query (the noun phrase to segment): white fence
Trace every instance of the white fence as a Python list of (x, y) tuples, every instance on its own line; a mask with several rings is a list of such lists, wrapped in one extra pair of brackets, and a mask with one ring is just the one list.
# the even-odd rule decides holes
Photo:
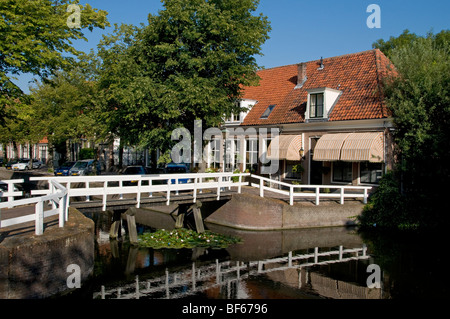
[[(0, 210), (3, 208), (13, 208), (34, 205), (34, 213), (14, 218), (4, 219), (3, 220), (0, 214), (0, 228), (11, 226), (35, 220), (35, 232), (37, 236), (43, 234), (44, 228), (44, 218), (59, 214), (59, 227), (64, 227), (65, 222), (68, 220), (68, 190), (55, 180), (51, 180), (49, 183), (50, 187), (49, 194), (39, 197), (14, 200), (14, 196), (21, 196), (23, 192), (13, 191), (10, 190), (6, 193), (2, 193), (2, 197), (9, 197), (7, 202), (0, 203)], [(53, 208), (49, 210), (45, 210), (45, 203), (49, 203)], [(18, 180), (14, 180), (8, 185), (12, 185), (19, 182)]]
[[(100, 197), (102, 201), (102, 210), (106, 210), (107, 202), (115, 197), (124, 200), (124, 195), (131, 194), (136, 195), (136, 208), (140, 207), (142, 199), (152, 197), (154, 193), (162, 193), (166, 200), (166, 204), (170, 205), (172, 194), (187, 191), (192, 192), (193, 203), (197, 201), (197, 196), (205, 190), (210, 190), (217, 195), (217, 200), (220, 200), (221, 194), (225, 189), (237, 188), (237, 192), (241, 193), (242, 186), (250, 185), (259, 189), (259, 196), (264, 197), (265, 190), (289, 196), (289, 203), (293, 206), (295, 198), (315, 198), (315, 202), (318, 206), (321, 198), (339, 198), (342, 205), (346, 198), (361, 198), (367, 204), (368, 192), (372, 187), (358, 186), (318, 185), (294, 185), (247, 173), (235, 174), (230, 172), (226, 173), (165, 174), (159, 175), (111, 175), (89, 176), (51, 177), (31, 177), (30, 181), (40, 182), (47, 181), (48, 187), (44, 189), (32, 190), (30, 195), (39, 197), (15, 200), (15, 197), (22, 196), (22, 192), (17, 191), (15, 185), (23, 182), (23, 180), (12, 180), (2, 181), (8, 185), (7, 191), (0, 192), (0, 197), (6, 197), (9, 201), (0, 203), (0, 208), (12, 208), (27, 205), (35, 205), (35, 213), (27, 216), (2, 220), (0, 214), (0, 227), (4, 227), (30, 221), (36, 219), (36, 234), (43, 234), (43, 218), (60, 213), (59, 221), (61, 228), (67, 219), (67, 214), (70, 198), (77, 197), (86, 198), (87, 202), (92, 197)], [(53, 209), (44, 212), (44, 202), (51, 202)], [(243, 181), (244, 176), (256, 179), (259, 183)], [(328, 193), (320, 192), (325, 189), (336, 190)], [(283, 187), (290, 189), (288, 190), (279, 189)]]
[[(260, 183), (251, 183), (252, 186), (260, 189), (260, 197), (264, 197), (264, 192), (265, 190), (289, 196), (289, 202), (291, 206), (294, 204), (294, 197), (309, 198), (315, 198), (315, 205), (320, 205), (320, 198), (336, 198), (340, 199), (340, 204), (344, 204), (345, 198), (362, 198), (365, 205), (367, 203), (368, 195), (368, 191), (373, 188), (369, 186), (354, 186), (332, 185), (295, 185), (282, 182), (255, 175), (251, 177), (258, 179)], [(278, 189), (281, 187), (289, 188), (289, 190)], [(321, 190), (327, 190), (330, 192), (321, 192)]]
[[(243, 177), (250, 176), (250, 173), (242, 173), (238, 174), (228, 173), (197, 173), (195, 174), (173, 174), (151, 175), (115, 175), (56, 177), (33, 177), (29, 179), (32, 181), (47, 181), (56, 180), (67, 187), (69, 197), (87, 197), (86, 201), (92, 196), (97, 196), (102, 198), (102, 207), (105, 212), (106, 209), (108, 196), (118, 195), (121, 200), (125, 194), (136, 194), (136, 208), (140, 207), (141, 199), (146, 196), (151, 198), (154, 193), (165, 193), (167, 205), (170, 205), (171, 197), (172, 193), (178, 194), (181, 191), (192, 191), (194, 204), (197, 199), (197, 195), (207, 189), (210, 189), (217, 192), (217, 200), (220, 200), (221, 192), (226, 188), (236, 187), (239, 194), (242, 187), (249, 183), (243, 181)], [(51, 188), (40, 190), (33, 190), (31, 195), (46, 195), (51, 193)]]
[(16, 197), (23, 196), (23, 192), (18, 190), (15, 184), (20, 184), (24, 182), (24, 180), (22, 179), (15, 179), (13, 180), (8, 180), (0, 181), (1, 185), (6, 185), (6, 192), (1, 189), (0, 190), (0, 198), (7, 198), (8, 202), (10, 202), (14, 201), (14, 197)]

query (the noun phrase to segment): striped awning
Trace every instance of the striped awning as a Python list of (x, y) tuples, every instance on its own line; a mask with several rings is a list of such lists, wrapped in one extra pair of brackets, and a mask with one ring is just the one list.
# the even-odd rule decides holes
[(321, 137), (317, 143), (314, 149), (314, 153), (313, 158), (314, 161), (339, 161), (341, 158), (341, 150), (344, 143), (346, 139), (349, 135), (349, 133), (341, 133), (339, 134), (327, 134)]
[(300, 151), (302, 144), (302, 135), (279, 135), (272, 140), (268, 148), (267, 153), (267, 158), (271, 160), (277, 160), (301, 161)]
[(365, 133), (353, 133), (349, 135), (346, 139), (341, 151), (341, 161), (350, 161), (354, 162), (363, 161), (367, 161), (377, 163), (383, 162), (384, 156), (384, 151), (383, 132), (367, 132)]
[(313, 160), (318, 161), (345, 161), (354, 162), (367, 161), (377, 163), (383, 162), (384, 158), (384, 151), (383, 132), (362, 132), (360, 133), (350, 133), (328, 134), (321, 137), (317, 143), (314, 152)]

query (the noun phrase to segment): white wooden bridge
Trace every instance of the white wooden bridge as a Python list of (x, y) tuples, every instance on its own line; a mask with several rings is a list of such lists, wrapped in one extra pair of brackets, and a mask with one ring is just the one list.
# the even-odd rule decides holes
[[(258, 189), (260, 197), (270, 197), (273, 193), (285, 196), (290, 205), (294, 205), (296, 200), (307, 199), (313, 200), (317, 206), (322, 199), (337, 199), (343, 206), (346, 199), (362, 199), (366, 204), (370, 187), (358, 186), (324, 185), (294, 185), (248, 173), (198, 173), (194, 174), (131, 175), (116, 175), (53, 177), (31, 177), (30, 181), (47, 185), (42, 189), (31, 190), (31, 198), (20, 198), (25, 194), (16, 190), (16, 186), (25, 183), (23, 179), (1, 181), (8, 185), (7, 191), (0, 191), (0, 199), (8, 199), (4, 202), (0, 202), (0, 231), (6, 227), (35, 220), (35, 232), (38, 236), (43, 233), (43, 218), (54, 215), (59, 214), (59, 226), (64, 228), (64, 224), (68, 219), (68, 209), (69, 205), (79, 208), (108, 210), (120, 207), (135, 207), (148, 206), (160, 204), (169, 205), (174, 202), (195, 203), (199, 198), (211, 200), (219, 200), (233, 193), (242, 193), (242, 186), (248, 186)], [(2, 208), (10, 211), (20, 207), (28, 207), (28, 213), (23, 216), (5, 219), (1, 213)]]
[(251, 276), (256, 275), (291, 269), (298, 269), (298, 289), (309, 282), (306, 275), (306, 282), (302, 282), (301, 270), (313, 266), (347, 262), (354, 260), (362, 260), (370, 258), (367, 252), (367, 248), (364, 244), (362, 247), (347, 249), (341, 246), (337, 249), (320, 251), (318, 247), (314, 248), (314, 253), (296, 254), (289, 252), (287, 256), (251, 262), (216, 261), (196, 268), (196, 262), (191, 263), (193, 267), (171, 273), (166, 268), (165, 275), (141, 281), (137, 275), (134, 281), (118, 287), (108, 288), (101, 286), (101, 291), (94, 293), (93, 299), (137, 299), (141, 298), (160, 299), (175, 299), (188, 297), (215, 287), (221, 287), (226, 289), (228, 298), (231, 298), (231, 285), (239, 285), (241, 281)]

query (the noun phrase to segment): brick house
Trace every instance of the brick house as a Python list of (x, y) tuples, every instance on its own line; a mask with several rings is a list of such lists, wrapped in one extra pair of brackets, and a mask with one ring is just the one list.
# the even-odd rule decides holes
[[(228, 117), (225, 121), (223, 129), (239, 127), (245, 129), (252, 128), (279, 128), (279, 136), (267, 138), (265, 143), (258, 143), (258, 135), (247, 135), (244, 142), (226, 140), (223, 144), (224, 156), (221, 163), (207, 163), (211, 166), (219, 164), (226, 170), (238, 169), (243, 170), (251, 168), (256, 172), (260, 172), (261, 162), (255, 163), (254, 157), (273, 159), (277, 155), (280, 161), (278, 173), (270, 177), (280, 180), (305, 184), (331, 184), (376, 185), (383, 173), (393, 166), (393, 155), (392, 122), (387, 108), (383, 100), (382, 81), (394, 68), (386, 56), (377, 49), (362, 52), (262, 70), (257, 73), (261, 78), (259, 86), (246, 87), (241, 104), (249, 108), (249, 111)], [(239, 148), (245, 156), (241, 164), (233, 155)], [(273, 150), (273, 145), (279, 145), (279, 149)], [(271, 143), (275, 137), (278, 143)], [(299, 163), (302, 169), (298, 172)]]

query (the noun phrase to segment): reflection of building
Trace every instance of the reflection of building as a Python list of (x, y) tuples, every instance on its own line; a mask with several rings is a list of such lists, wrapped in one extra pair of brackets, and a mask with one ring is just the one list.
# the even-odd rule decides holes
[[(262, 144), (257, 135), (245, 137), (245, 143), (239, 143), (236, 138), (225, 141), (223, 147), (225, 151), (224, 159), (217, 157), (219, 163), (211, 162), (210, 166), (220, 166), (226, 169), (261, 169), (261, 161), (266, 155), (268, 159), (280, 158), (280, 167), (278, 177), (283, 180), (308, 184), (377, 184), (381, 176), (393, 163), (391, 130), (392, 126), (388, 111), (383, 100), (382, 81), (393, 68), (390, 62), (379, 49), (362, 52), (258, 71), (261, 80), (259, 86), (245, 88), (243, 103), (251, 109), (247, 112), (227, 119), (224, 128), (279, 128), (280, 134), (275, 144), (269, 136)], [(217, 150), (220, 146), (213, 140), (211, 150)], [(236, 159), (236, 154), (240, 152), (242, 158), (240, 163)], [(279, 150), (272, 149), (271, 145), (279, 145)], [(259, 155), (260, 162), (255, 161)]]

